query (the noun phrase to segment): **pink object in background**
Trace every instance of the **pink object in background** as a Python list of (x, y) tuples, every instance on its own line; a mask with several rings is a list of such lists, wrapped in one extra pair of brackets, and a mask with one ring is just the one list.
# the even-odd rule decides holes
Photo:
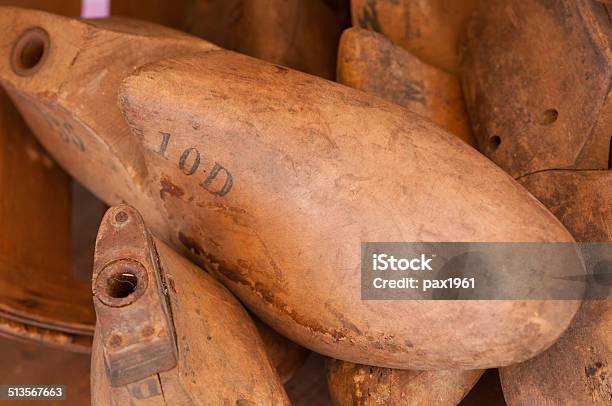
[(81, 16), (84, 18), (95, 18), (108, 17), (110, 14), (110, 0), (83, 0), (82, 5), (82, 9)]

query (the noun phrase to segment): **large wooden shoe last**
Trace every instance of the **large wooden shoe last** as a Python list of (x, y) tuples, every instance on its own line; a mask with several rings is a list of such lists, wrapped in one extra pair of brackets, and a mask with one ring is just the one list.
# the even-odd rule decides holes
[[(409, 51), (394, 43), (383, 34), (357, 27), (344, 30), (339, 46), (337, 76), (338, 82), (391, 101), (431, 120), (470, 145), (475, 145), (468, 118), (458, 77), (425, 63)], [(375, 367), (331, 359), (327, 361), (327, 380), (334, 405), (371, 404), (455, 406), (470, 390), (482, 375), (483, 370), (455, 370), (421, 371)], [(393, 27), (399, 27), (398, 20), (404, 21), (403, 15), (397, 12), (394, 18), (388, 17), (378, 22), (377, 29), (393, 37)], [(430, 37), (429, 51), (433, 48), (432, 43), (442, 48), (441, 54), (455, 44), (440, 45), (440, 40), (434, 41)], [(354, 9), (358, 14), (362, 10), (358, 7)]]
[[(0, 19), (11, 21), (14, 28), (0, 36), (0, 79), (41, 142), (69, 172), (111, 205), (125, 201), (139, 210), (155, 235), (185, 253), (223, 281), (261, 319), (297, 343), (331, 357), (378, 366), (423, 369), (470, 369), (506, 365), (531, 358), (551, 345), (567, 327), (580, 303), (548, 301), (443, 302), (399, 301), (361, 301), (359, 251), (361, 241), (574, 241), (564, 227), (515, 181), (469, 146), (417, 115), (398, 106), (350, 88), (221, 49), (192, 37), (151, 24), (125, 20), (102, 20), (88, 23), (39, 12), (3, 8)], [(20, 44), (41, 43), (44, 51), (35, 63), (21, 63)]]

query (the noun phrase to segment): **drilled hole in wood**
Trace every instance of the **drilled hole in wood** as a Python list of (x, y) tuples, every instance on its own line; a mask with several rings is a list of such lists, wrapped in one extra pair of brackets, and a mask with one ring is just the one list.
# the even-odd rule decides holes
[(21, 76), (28, 76), (34, 74), (43, 65), (48, 53), (50, 43), (49, 36), (46, 31), (41, 28), (37, 27), (26, 30), (19, 38), (14, 45), (11, 55), (11, 66), (14, 72)]
[(559, 114), (557, 110), (555, 109), (548, 109), (543, 112), (541, 117), (540, 122), (543, 125), (550, 125), (557, 121)]
[(117, 298), (124, 298), (128, 296), (134, 292), (138, 284), (138, 280), (137, 276), (130, 272), (121, 272), (121, 273), (110, 275), (107, 281), (107, 293), (110, 297)]
[(489, 146), (491, 150), (495, 150), (499, 147), (501, 143), (501, 139), (499, 136), (495, 135), (489, 138)]
[(114, 307), (121, 307), (131, 304), (143, 295), (147, 287), (148, 283), (147, 271), (139, 262), (129, 259), (122, 259), (111, 263), (104, 267), (97, 277), (94, 286), (94, 295), (101, 301), (107, 305)]
[(115, 216), (115, 220), (120, 223), (127, 221), (128, 217), (127, 213), (123, 212), (125, 211), (119, 211)]

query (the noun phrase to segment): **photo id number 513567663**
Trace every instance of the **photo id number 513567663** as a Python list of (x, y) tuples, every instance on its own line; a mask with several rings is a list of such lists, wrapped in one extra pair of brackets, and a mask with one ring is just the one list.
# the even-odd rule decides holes
[(66, 400), (66, 389), (65, 385), (0, 385), (0, 400), (21, 400), (25, 399), (32, 400), (49, 400), (53, 399), (58, 400)]

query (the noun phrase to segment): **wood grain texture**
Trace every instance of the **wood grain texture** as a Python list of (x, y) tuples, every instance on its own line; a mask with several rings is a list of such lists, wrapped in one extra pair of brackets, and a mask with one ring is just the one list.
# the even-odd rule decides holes
[[(110, 2), (110, 15), (113, 16), (133, 18), (156, 23), (173, 28), (180, 29), (183, 27), (184, 21), (190, 13), (195, 2), (194, 0), (115, 0)], [(218, 4), (224, 4), (220, 0)]]
[[(570, 235), (552, 215), (511, 178), (462, 141), (406, 109), (354, 89), (216, 48), (205, 42), (144, 23), (96, 22), (97, 26), (40, 13), (4, 10), (2, 16), (21, 23), (1, 38), (0, 53), (6, 55), (23, 28), (43, 26), (55, 45), (37, 74), (19, 78), (0, 57), (0, 78), (39, 138), (61, 164), (108, 203), (128, 201), (142, 212), (154, 233), (202, 265), (224, 282), (262, 320), (295, 342), (332, 357), (385, 367), (468, 369), (505, 365), (527, 359), (547, 348), (564, 331), (579, 305), (574, 302), (521, 301), (473, 302), (365, 302), (360, 300), (359, 251), (360, 241), (573, 241)], [(70, 137), (66, 143), (43, 117), (52, 117), (71, 126)], [(440, 339), (431, 341), (431, 331)]]
[[(188, 31), (205, 39), (209, 39), (224, 48), (322, 77), (330, 79), (334, 79), (338, 43), (342, 30), (347, 22), (343, 20), (342, 15), (327, 2), (322, 0), (249, 0), (225, 2), (225, 15), (230, 14), (231, 20), (221, 30), (211, 21), (218, 21), (216, 13), (210, 12), (218, 8), (218, 1), (200, 0), (195, 2), (186, 24)], [(216, 42), (219, 33), (225, 33), (223, 40)]]
[[(609, 405), (612, 401), (612, 300), (585, 301), (570, 327), (550, 349), (529, 361), (500, 369), (505, 398), (510, 406), (531, 403), (553, 405)], [(521, 182), (561, 220), (579, 241), (612, 241), (612, 171), (543, 171), (523, 178)]]
[(462, 70), (462, 81), (468, 109), (480, 150), (514, 177), (552, 169), (607, 169), (612, 130), (612, 99), (610, 95), (612, 68), (610, 6), (590, 0), (536, 1), (519, 2), (503, 0), (483, 1), (471, 22), (466, 39)]
[[(252, 56), (263, 58), (271, 58), (282, 64), (292, 64), (287, 53), (292, 53), (292, 57), (298, 58), (295, 62), (300, 64), (299, 60), (321, 63), (321, 55), (312, 55), (310, 51), (304, 52), (302, 48), (313, 49), (326, 45), (330, 39), (320, 38), (308, 31), (304, 32), (310, 26), (317, 32), (324, 32), (330, 28), (320, 21), (315, 25), (311, 20), (314, 16), (303, 16), (299, 10), (279, 26), (276, 13), (285, 14), (294, 7), (319, 10), (326, 9), (319, 0), (311, 1), (268, 2), (259, 0), (182, 0), (170, 2), (163, 0), (150, 1), (132, 0), (123, 0), (111, 2), (111, 15), (130, 17), (157, 23), (182, 30), (208, 40), (220, 46), (232, 48), (244, 48), (245, 41), (255, 41), (245, 39), (261, 35), (267, 30), (259, 27), (265, 27), (269, 30), (284, 30), (285, 25), (293, 25), (292, 20), (308, 21), (307, 27), (293, 27), (301, 38), (295, 39), (291, 49), (284, 48), (279, 42), (285, 40), (279, 37), (285, 32), (272, 32), (268, 34), (280, 38), (261, 38), (256, 41), (266, 45), (264, 51), (278, 45), (274, 55), (252, 50)], [(308, 354), (307, 350), (279, 334), (253, 315), (254, 321), (263, 340), (268, 354), (283, 383), (289, 380), (304, 361)], [(311, 34), (316, 38), (309, 38)]]
[[(464, 90), (480, 147), (488, 156), (516, 178), (557, 216), (578, 241), (610, 241), (612, 213), (612, 174), (610, 167), (612, 116), (610, 97), (611, 64), (609, 6), (593, 1), (526, 2), (493, 1), (484, 3), (475, 15), (467, 37), (463, 74)], [(612, 360), (612, 307), (609, 301), (585, 301), (569, 328), (551, 348), (531, 360), (500, 369), (500, 374), (505, 398), (509, 405), (537, 404), (548, 405), (609, 405), (612, 401), (612, 375), (609, 370)]]
[[(363, 303), (356, 288), (346, 289), (344, 280), (359, 281), (359, 241), (382, 240), (386, 241), (428, 238), (450, 240), (472, 239), (545, 239), (541, 231), (559, 227), (548, 213), (532, 217), (551, 223), (528, 237), (516, 229), (519, 205), (533, 213), (542, 209), (519, 188), (470, 147), (400, 107), (349, 89), (222, 51), (195, 57), (164, 61), (150, 66), (123, 82), (120, 99), (127, 121), (142, 139), (154, 184), (159, 185), (165, 210), (197, 217), (206, 225), (179, 224), (174, 239), (202, 261), (267, 322), (292, 339), (316, 351), (345, 360), (396, 367), (434, 368), (443, 365), (462, 368), (478, 364), (475, 346), (459, 355), (440, 340), (434, 345), (417, 325), (443, 329), (445, 317), (452, 317), (454, 327), (473, 309), (477, 312), (482, 303), (428, 303), (422, 305), (440, 316), (417, 320), (423, 316), (414, 303)], [(491, 195), (515, 196), (513, 203), (495, 204), (495, 210), (512, 210), (513, 214), (495, 216), (490, 227), (483, 225), (486, 211), (481, 210), (483, 193), (489, 193), (482, 183), (473, 179), (474, 191), (462, 193), (465, 213), (458, 216), (441, 200), (437, 199), (428, 178), (444, 184), (444, 195), (452, 187), (471, 188), (468, 172), (478, 165), (480, 177), (496, 177)], [(501, 302), (497, 320), (519, 317), (524, 304)], [(197, 149), (204, 174), (173, 176), (169, 174), (193, 167), (197, 154), (189, 148)], [(411, 176), (411, 189), (420, 192), (407, 195), (397, 174), (418, 173), (423, 185), (415, 184), (417, 176)], [(454, 222), (478, 211), (478, 226), (469, 228)], [(397, 323), (379, 318), (379, 314), (402, 314), (402, 320), (414, 320), (416, 324)], [(447, 160), (419, 156), (419, 150), (436, 151)], [(206, 139), (195, 140), (198, 125), (206, 123)], [(332, 300), (324, 293), (332, 286), (344, 289)], [(537, 308), (575, 306), (569, 303), (539, 303)], [(488, 320), (473, 344), (484, 345), (482, 331), (492, 328)], [(372, 201), (371, 196), (386, 196), (384, 208)], [(503, 218), (512, 218), (510, 227), (518, 232), (513, 235), (501, 222)], [(479, 210), (468, 210), (470, 199), (478, 201)], [(248, 185), (269, 185), (269, 194)], [(202, 208), (223, 215), (215, 217), (202, 214)], [(424, 222), (420, 233), (414, 234), (415, 222)], [(279, 230), (300, 237), (288, 240)], [(375, 337), (391, 337), (386, 346)], [(409, 158), (398, 159), (400, 151), (409, 152)], [(310, 290), (302, 289), (303, 280), (309, 280)], [(435, 213), (437, 220), (429, 222), (425, 216)], [(181, 165), (182, 157), (189, 158), (189, 166)], [(200, 230), (208, 230), (208, 240), (204, 240)], [(437, 162), (428, 168), (423, 159)], [(457, 338), (469, 340), (470, 331)], [(216, 103), (202, 103), (207, 100), (213, 97)], [(432, 208), (436, 201), (445, 207)], [(536, 225), (526, 220), (525, 227)], [(463, 171), (460, 182), (455, 176)], [(283, 78), (283, 87), (275, 86)], [(425, 355), (416, 355), (418, 347)], [(321, 269), (335, 269), (329, 274)], [(331, 248), (334, 256), (325, 255)], [(360, 134), (349, 138), (343, 134)]]
[(470, 145), (475, 146), (459, 80), (456, 76), (426, 64), (404, 49), (394, 44), (381, 34), (358, 28), (344, 30), (340, 43), (338, 55), (337, 82), (389, 100), (431, 120)]
[[(157, 267), (162, 287), (156, 286), (149, 276), (146, 282), (139, 274), (134, 290), (122, 299), (121, 307), (115, 307), (109, 312), (99, 312), (105, 305), (97, 300), (105, 300), (102, 290), (95, 289), (97, 315), (105, 319), (97, 325), (92, 358), (92, 399), (94, 405), (151, 404), (185, 405), (194, 404), (278, 405), (289, 404), (277, 374), (270, 363), (256, 328), (239, 302), (217, 281), (158, 240), (151, 240), (142, 219), (136, 210), (126, 205), (110, 208), (101, 224), (96, 247), (96, 269), (118, 261), (137, 260), (152, 277), (157, 271), (149, 268)], [(178, 362), (175, 367), (161, 366), (148, 377), (132, 375), (136, 362), (124, 365), (123, 372), (131, 378), (117, 386), (112, 385), (107, 371), (109, 355), (119, 349), (118, 354), (125, 350), (124, 345), (140, 340), (141, 358), (134, 354), (133, 360), (149, 361), (154, 339), (169, 335), (175, 336)], [(158, 310), (148, 295), (168, 297), (172, 324), (171, 331), (154, 322), (154, 315)], [(131, 308), (153, 305), (142, 317), (151, 316), (150, 324), (143, 327), (136, 316), (129, 317), (134, 323), (122, 324), (123, 313), (132, 314)], [(113, 319), (123, 326), (118, 330), (112, 326)], [(122, 221), (115, 220), (122, 215)]]
[(459, 45), (469, 18), (480, 0), (351, 0), (351, 6), (353, 26), (380, 32), (397, 44), (418, 57), (425, 62), (436, 67), (455, 74), (459, 73)]
[(432, 406), (457, 405), (476, 383), (482, 374), (483, 370), (463, 371), (418, 371), (393, 369), (354, 364), (328, 358), (327, 367), (327, 377), (333, 402), (335, 406), (352, 405), (374, 406), (383, 404), (397, 406), (406, 405)]
[(103, 219), (97, 235), (92, 283), (92, 289), (96, 314), (96, 329), (100, 336), (99, 340), (104, 348), (104, 363), (111, 386), (115, 387), (124, 386), (153, 376), (160, 372), (175, 368), (177, 364), (176, 335), (169, 302), (168, 292), (169, 288), (156, 255), (155, 247), (137, 211), (127, 206), (117, 206), (109, 210)]
[(18, 342), (11, 339), (0, 338), (0, 357), (2, 361), (0, 368), (0, 384), (5, 385), (66, 385), (67, 391), (67, 400), (30, 401), (24, 400), (14, 403), (26, 406), (38, 406), (42, 404), (53, 406), (81, 406), (90, 404), (90, 388), (89, 384), (90, 356), (85, 354), (78, 354), (68, 351), (49, 348), (35, 344)]
[(54, 326), (59, 330), (85, 334), (92, 329), (94, 315), (86, 282), (77, 280), (72, 274), (70, 248), (70, 180), (60, 167), (48, 156), (31, 133), (3, 91), (1, 97), (0, 127), (2, 131), (3, 141), (0, 151), (0, 182), (11, 198), (2, 199), (0, 206), (0, 229), (4, 230), (0, 242), (0, 310), (4, 316), (17, 321), (42, 327)]
[(123, 0), (112, 3), (111, 14), (141, 19), (156, 22), (191, 33), (222, 47), (285, 66), (330, 79), (334, 79), (337, 47), (342, 30), (348, 23), (348, 15), (346, 1), (335, 2), (337, 3), (319, 0), (183, 0), (176, 2), (156, 1), (154, 5), (140, 0)]
[[(339, 46), (337, 80), (341, 83), (391, 101), (431, 120), (470, 145), (475, 145), (466, 111), (458, 77), (426, 64), (400, 46), (395, 45), (382, 34), (355, 27), (344, 31)], [(367, 405), (371, 404), (412, 405), (456, 405), (466, 394), (482, 374), (483, 370), (425, 371), (402, 370), (368, 366), (330, 359), (327, 365), (327, 378), (335, 405)]]
[(611, 373), (612, 357), (612, 302), (609, 300), (584, 302), (576, 317), (568, 330), (549, 350), (529, 361), (501, 369), (501, 380), (505, 398), (509, 406), (530, 404), (581, 406), (594, 405), (609, 405), (612, 401), (612, 377)]
[(518, 181), (553, 212), (578, 241), (612, 241), (612, 236), (612, 184), (612, 170), (592, 171), (556, 170), (537, 173), (522, 178)]
[[(70, 179), (40, 145), (14, 107), (3, 89), (0, 93), (0, 133), (3, 141), (0, 145), (0, 183), (5, 196), (0, 203), (0, 306), (0, 334), (18, 339), (34, 341), (81, 351), (89, 351), (95, 318), (87, 281), (79, 279), (73, 270), (73, 256), (71, 252), (71, 210), (74, 206), (70, 193)], [(67, 15), (78, 16), (80, 12), (80, 0), (61, 0), (52, 2), (32, 0), (0, 0), (0, 5), (11, 5), (48, 10)]]

